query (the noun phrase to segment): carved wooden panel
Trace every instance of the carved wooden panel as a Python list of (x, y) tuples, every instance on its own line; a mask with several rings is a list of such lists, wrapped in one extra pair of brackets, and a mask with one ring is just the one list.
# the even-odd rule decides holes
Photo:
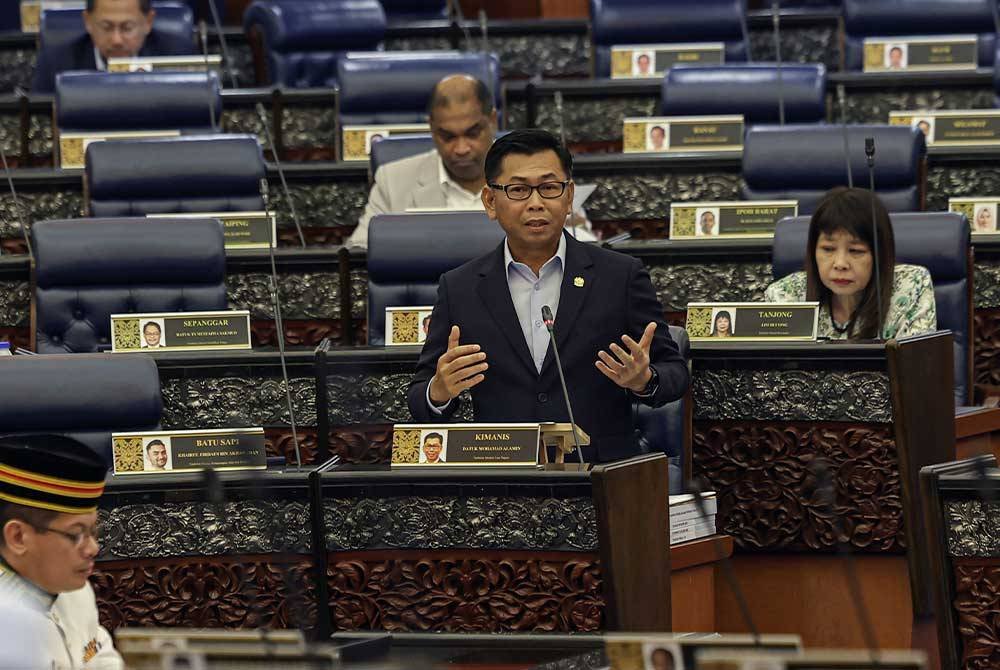
[[(890, 426), (868, 426), (833, 423), (784, 423), (696, 421), (693, 433), (694, 472), (708, 480), (710, 489), (718, 492), (718, 530), (732, 536), (741, 550), (792, 550), (835, 551), (837, 544), (837, 523), (855, 551), (878, 553), (903, 551), (905, 547), (898, 459), (892, 431)], [(835, 516), (830, 514), (816, 493), (816, 481), (808, 467), (817, 456), (828, 460), (836, 492)]]
[(959, 561), (955, 566), (955, 598), (954, 605), (958, 620), (958, 635), (961, 645), (960, 666), (966, 670), (990, 670), (1000, 667), (1000, 566), (994, 560), (991, 564), (980, 561), (976, 562)]
[(332, 554), (328, 570), (331, 616), (335, 630), (363, 630), (465, 632), (592, 632), (603, 629), (604, 604), (599, 562), (593, 554), (551, 554), (546, 557), (525, 553), (520, 555), (507, 552), (502, 555), (479, 552), (397, 552), (391, 555), (368, 553), (352, 556)]
[[(289, 465), (296, 463), (295, 448), (295, 441), (290, 427), (265, 428), (265, 442), (268, 456), (284, 456)], [(318, 445), (316, 428), (297, 426), (297, 436), (302, 464), (315, 463)]]
[(1000, 383), (1000, 308), (995, 309), (979, 309), (975, 311), (974, 320), (975, 355), (974, 359), (975, 383), (980, 384), (996, 385)]
[[(315, 346), (326, 337), (336, 342), (340, 340), (341, 322), (335, 319), (318, 319), (298, 320), (284, 319), (285, 346)], [(251, 325), (252, 347), (277, 346), (276, 325), (274, 321), (268, 320), (252, 320)]]
[(329, 445), (331, 453), (337, 454), (343, 463), (360, 464), (388, 464), (391, 459), (392, 424), (378, 424), (374, 425), (354, 425), (338, 427), (331, 430)]

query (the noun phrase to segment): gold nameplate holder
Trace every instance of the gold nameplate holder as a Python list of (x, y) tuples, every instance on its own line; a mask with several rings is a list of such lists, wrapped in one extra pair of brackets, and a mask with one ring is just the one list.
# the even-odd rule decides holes
[(119, 58), (108, 58), (107, 68), (108, 72), (196, 72), (217, 71), (221, 70), (222, 56), (210, 54), (206, 56), (170, 56)]
[(540, 437), (540, 423), (516, 423), (494, 424), (466, 423), (462, 424), (395, 424), (393, 432), (391, 467), (534, 467), (538, 464)]
[(371, 145), (387, 137), (401, 135), (430, 133), (429, 124), (415, 124), (367, 125), (345, 125), (342, 130), (341, 139), (341, 153), (343, 161), (368, 161), (371, 150)]
[(1000, 145), (1000, 110), (984, 110), (912, 111), (902, 111), (890, 112), (889, 124), (917, 127), (924, 133), (928, 146), (944, 147), (991, 146)]
[(798, 215), (798, 203), (795, 199), (775, 201), (706, 202), (681, 202), (671, 204), (669, 239), (735, 239), (772, 238), (777, 220)]
[(112, 434), (113, 466), (115, 475), (142, 475), (200, 471), (206, 469), (229, 470), (265, 469), (267, 464), (264, 429), (260, 427), (253, 428), (167, 431), (158, 431)]
[(415, 306), (413, 307), (387, 307), (385, 315), (385, 346), (421, 345), (425, 342), (430, 325), (433, 306)]
[(980, 236), (990, 234), (996, 234), (999, 230), (997, 225), (998, 205), (1000, 205), (1000, 197), (981, 196), (983, 197), (956, 197), (948, 199), (948, 211), (964, 214), (969, 222), (972, 236)]
[(683, 152), (716, 152), (725, 151), (742, 152), (744, 137), (744, 117), (740, 115), (717, 115), (713, 116), (625, 118), (623, 130), (623, 152), (628, 153), (647, 152), (660, 153)]
[(872, 37), (864, 39), (863, 50), (863, 71), (867, 73), (882, 72), (913, 72), (975, 70), (978, 66), (978, 39), (976, 35), (951, 35), (949, 36), (917, 37)]
[(692, 342), (703, 341), (716, 343), (758, 341), (817, 341), (819, 302), (799, 302), (795, 303), (688, 303), (685, 330)]
[(906, 650), (876, 650), (874, 659), (871, 652), (860, 650), (842, 650), (834, 649), (805, 651), (794, 655), (768, 653), (764, 651), (752, 650), (739, 651), (706, 648), (695, 654), (697, 670), (925, 670), (927, 663), (925, 652)]
[(148, 214), (146, 218), (170, 218), (215, 219), (219, 220), (223, 226), (225, 249), (266, 249), (270, 246), (275, 246), (276, 234), (276, 214), (262, 211), (240, 212), (188, 213), (166, 214)]
[(125, 314), (111, 314), (112, 352), (136, 352), (149, 353), (169, 351), (251, 350), (250, 313), (246, 310), (234, 311)]
[(669, 68), (678, 64), (715, 65), (725, 63), (725, 44), (721, 42), (702, 43), (624, 45), (611, 47), (611, 79), (649, 78), (662, 77)]
[(88, 133), (60, 132), (58, 145), (59, 151), (60, 167), (64, 169), (83, 169), (85, 165), (85, 156), (87, 147), (92, 143), (97, 142), (121, 140), (138, 140), (179, 137), (181, 134), (179, 130), (100, 132)]
[(42, 12), (49, 9), (78, 9), (82, 11), (87, 5), (83, 0), (21, 0), (20, 7), (20, 19), (21, 31), (25, 33), (39, 33)]
[(611, 670), (655, 670), (672, 667), (676, 670), (699, 670), (703, 666), (695, 664), (695, 659), (708, 650), (730, 651), (743, 650), (757, 650), (790, 657), (800, 652), (803, 646), (798, 635), (762, 635), (757, 639), (750, 635), (732, 634), (652, 634), (646, 635), (609, 633), (604, 636), (605, 651)]

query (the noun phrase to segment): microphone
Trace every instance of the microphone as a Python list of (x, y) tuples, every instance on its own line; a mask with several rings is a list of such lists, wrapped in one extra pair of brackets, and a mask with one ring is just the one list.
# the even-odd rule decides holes
[(772, 7), (772, 12), (773, 32), (776, 61), (777, 86), (779, 109), (779, 125), (785, 125), (785, 104), (783, 86), (782, 63), (780, 39), (780, 0), (774, 0)]
[(224, 33), (218, 10), (214, 0), (207, 0), (211, 13), (214, 27), (217, 33), (220, 43), (223, 59), (222, 69), (229, 77), (232, 89), (239, 88), (236, 76), (231, 67), (232, 62), (230, 58), (227, 42)]
[(218, 127), (216, 120), (216, 114), (214, 97), (211, 82), (208, 59), (209, 59), (207, 36), (207, 25), (203, 19), (199, 23), (199, 39), (202, 49), (202, 53), (206, 69), (206, 75), (208, 84), (209, 96), (209, 103), (210, 125), (213, 132), (218, 132)]
[(850, 156), (849, 143), (848, 124), (846, 110), (846, 97), (844, 84), (837, 84), (837, 93), (838, 103), (841, 119), (841, 126), (843, 139), (844, 155), (847, 172), (848, 186), (853, 189), (853, 175)]
[(568, 412), (579, 462), (582, 466), (583, 462), (582, 455), (577, 426), (574, 417), (569, 395), (559, 354), (554, 331), (554, 316), (549, 305), (543, 305), (541, 312), (543, 321), (550, 336), (550, 341), (552, 345), (563, 394)]
[[(271, 271), (270, 282), (271, 295), (274, 311), (275, 323), (282, 377), (285, 388), (286, 401), (288, 410), (296, 461), (296, 469), (301, 471), (302, 463), (294, 410), (291, 394), (289, 376), (287, 370), (284, 336), (283, 321), (278, 286), (275, 257), (275, 239), (268, 246)], [(260, 183), (260, 188), (266, 215), (270, 215), (269, 186), (266, 178), (261, 178)]]
[(0, 145), (0, 157), (11, 194), (14, 207), (20, 228), (25, 241), (29, 258), (33, 268), (35, 260), (28, 230), (24, 217), (24, 213), (19, 200), (14, 183), (5, 152), (1, 143)]
[(451, 26), (453, 33), (453, 37), (456, 29), (461, 32), (465, 45), (464, 46), (466, 50), (471, 49), (471, 37), (468, 29), (464, 22), (464, 16), (458, 0), (446, 0), (447, 7), (449, 16), (451, 20)]
[(306, 247), (302, 226), (291, 194), (286, 179), (281, 160), (280, 161), (279, 152), (273, 140), (269, 127), (263, 104), (259, 102), (254, 106), (264, 131), (266, 140), (269, 146), (271, 147), (275, 165), (278, 172), (284, 195), (288, 203), (292, 218), (295, 225), (302, 249)]
[(488, 18), (485, 9), (480, 9), (478, 13), (479, 25), (481, 33), (481, 50), (484, 54), (489, 53), (488, 32)]
[(878, 228), (876, 222), (875, 193), (875, 142), (874, 137), (865, 137), (865, 152), (868, 166), (870, 191), (872, 196), (871, 209), (873, 240), (873, 262), (876, 287), (877, 310), (878, 326), (875, 339), (881, 341), (883, 337), (884, 320), (880, 275)]
[(553, 95), (556, 111), (556, 115), (558, 126), (558, 132), (562, 146), (566, 146), (565, 128), (564, 119), (563, 96), (561, 90), (556, 90)]

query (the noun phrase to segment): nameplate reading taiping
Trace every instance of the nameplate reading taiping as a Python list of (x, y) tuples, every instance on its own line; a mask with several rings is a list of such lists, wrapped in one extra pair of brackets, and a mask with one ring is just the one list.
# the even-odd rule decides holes
[(122, 58), (109, 58), (107, 66), (108, 72), (151, 72), (160, 71), (183, 72), (196, 72), (217, 71), (221, 69), (222, 56), (210, 54), (206, 56), (166, 56)]
[(629, 634), (609, 633), (604, 636), (605, 653), (611, 670), (658, 670), (662, 668), (673, 668), (677, 670), (703, 668), (694, 662), (697, 655), (705, 650), (752, 650), (791, 655), (801, 651), (801, 638), (793, 635), (762, 635), (756, 639), (751, 635), (729, 634), (716, 635), (664, 634)]
[(39, 32), (42, 11), (52, 9), (78, 9), (82, 11), (86, 6), (85, 0), (21, 0), (20, 9), (20, 19), (21, 31), (25, 33), (35, 33)]
[(818, 302), (801, 302), (795, 303), (688, 303), (685, 328), (691, 341), (746, 341), (750, 340), (769, 341), (813, 341), (817, 340)]
[(96, 142), (123, 140), (135, 140), (180, 137), (181, 132), (177, 130), (150, 130), (148, 131), (134, 131), (77, 133), (73, 132), (59, 133), (59, 146), (60, 166), (64, 169), (81, 169), (85, 167), (85, 160), (86, 150), (89, 145)]
[(623, 149), (624, 153), (645, 152), (695, 152), (742, 151), (744, 138), (744, 119), (742, 115), (713, 116), (625, 118), (623, 132)]
[(864, 39), (863, 50), (863, 72), (905, 72), (965, 70), (975, 70), (978, 65), (978, 40), (976, 35), (943, 35), (930, 37), (872, 37)]
[(888, 124), (918, 127), (924, 134), (928, 146), (995, 146), (1000, 144), (1000, 110), (978, 110), (918, 111), (902, 111), (890, 112)]
[(710, 42), (706, 43), (692, 43), (625, 45), (611, 47), (611, 79), (661, 77), (672, 66), (680, 64), (713, 65), (725, 63), (725, 45), (721, 42)]
[(421, 134), (429, 132), (429, 124), (394, 124), (392, 125), (344, 125), (342, 131), (342, 161), (367, 161), (370, 155), (372, 144), (376, 143), (387, 137), (411, 134)]
[(386, 307), (385, 322), (385, 342), (386, 346), (411, 345), (421, 345), (425, 342), (430, 325), (433, 306), (417, 306), (413, 307)]
[(398, 424), (394, 426), (391, 462), (392, 467), (421, 467), (462, 466), (498, 467), (535, 466), (538, 462), (540, 425), (536, 423), (473, 424)]
[(112, 434), (113, 470), (115, 475), (148, 474), (163, 474), (173, 472), (189, 472), (210, 468), (218, 470), (265, 469), (267, 462), (264, 430), (260, 427), (248, 428), (141, 432)]
[(147, 218), (171, 218), (218, 219), (223, 225), (225, 249), (267, 249), (269, 245), (273, 245), (276, 238), (276, 216), (272, 213), (260, 211), (242, 212), (186, 213), (172, 214), (148, 214)]
[(669, 233), (670, 239), (757, 238), (772, 238), (777, 220), (798, 215), (798, 202), (794, 200), (775, 201), (707, 202), (681, 202), (672, 204)]
[(111, 314), (112, 352), (135, 352), (225, 350), (251, 349), (249, 310), (237, 311), (122, 314)]

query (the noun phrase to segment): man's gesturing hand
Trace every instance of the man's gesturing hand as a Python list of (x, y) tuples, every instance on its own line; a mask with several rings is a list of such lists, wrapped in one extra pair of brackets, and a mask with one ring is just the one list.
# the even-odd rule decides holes
[(646, 327), (638, 344), (629, 335), (623, 335), (621, 339), (628, 349), (627, 352), (614, 342), (609, 347), (614, 356), (603, 350), (598, 352), (599, 360), (595, 362), (596, 367), (606, 376), (619, 386), (630, 390), (636, 393), (641, 393), (646, 387), (652, 376), (649, 353), (656, 327), (656, 322), (650, 322)]
[(473, 387), (485, 379), (483, 372), (489, 367), (485, 360), (486, 354), (481, 352), (478, 344), (459, 345), (460, 331), (458, 326), (453, 325), (450, 333), (446, 352), (439, 357), (435, 374), (429, 388), (429, 398), (436, 405), (444, 405), (464, 390)]

